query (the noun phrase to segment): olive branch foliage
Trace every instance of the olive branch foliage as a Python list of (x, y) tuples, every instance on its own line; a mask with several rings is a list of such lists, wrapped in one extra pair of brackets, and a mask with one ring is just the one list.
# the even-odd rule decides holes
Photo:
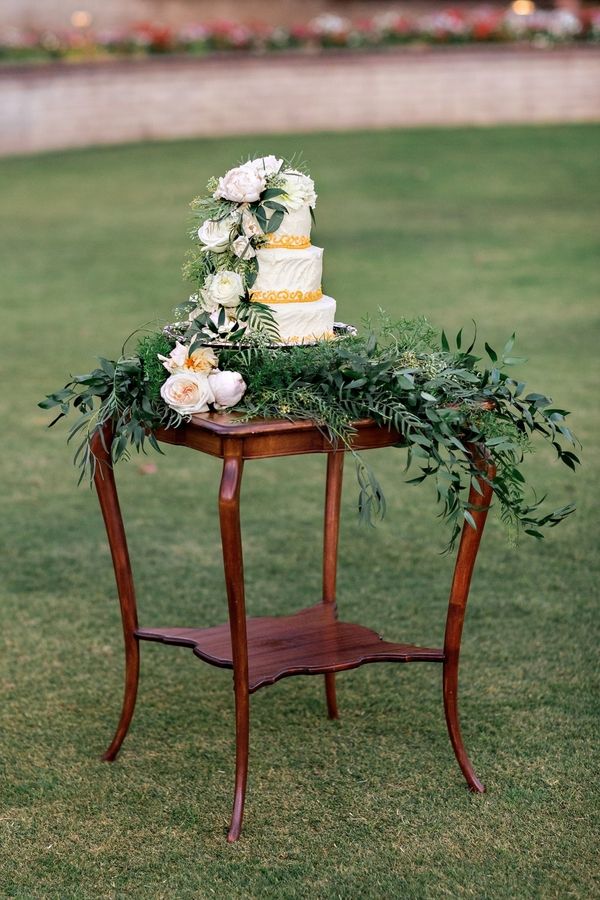
[[(331, 442), (352, 452), (356, 461), (358, 484), (358, 510), (362, 520), (371, 523), (385, 514), (385, 500), (381, 485), (361, 455), (352, 450), (353, 422), (367, 417), (399, 434), (399, 445), (406, 450), (406, 468), (412, 470), (411, 485), (433, 480), (439, 514), (449, 524), (448, 550), (454, 545), (465, 521), (475, 527), (468, 495), (471, 487), (480, 492), (480, 479), (486, 480), (466, 446), (473, 444), (494, 463), (497, 471), (492, 484), (497, 507), (513, 541), (520, 532), (542, 539), (542, 528), (555, 526), (574, 510), (573, 504), (548, 512), (541, 511), (544, 499), (530, 494), (521, 465), (536, 436), (550, 444), (560, 461), (573, 471), (580, 462), (574, 450), (579, 444), (565, 422), (569, 412), (555, 406), (545, 394), (526, 392), (526, 384), (509, 376), (505, 369), (524, 360), (513, 356), (514, 334), (499, 353), (485, 343), (486, 363), (474, 353), (475, 338), (465, 347), (462, 329), (451, 344), (444, 331), (440, 335), (424, 318), (392, 320), (382, 312), (377, 323), (367, 320), (362, 334), (311, 345), (274, 348), (263, 332), (247, 335), (241, 347), (233, 340), (218, 350), (220, 368), (239, 371), (247, 384), (247, 392), (236, 409), (247, 419), (257, 416), (313, 420)], [(176, 339), (162, 332), (142, 336), (135, 351), (115, 361), (100, 358), (98, 367), (88, 374), (73, 376), (70, 382), (38, 404), (45, 409), (59, 409), (52, 425), (74, 408), (81, 416), (69, 431), (68, 440), (79, 440), (74, 459), (82, 478), (94, 475), (95, 461), (91, 448), (91, 437), (109, 421), (113, 424), (112, 462), (128, 457), (132, 448), (145, 453), (146, 443), (161, 453), (153, 431), (158, 427), (176, 428), (185, 420), (163, 403), (159, 390), (167, 375), (156, 353), (169, 354)], [(201, 342), (203, 322), (188, 336)]]

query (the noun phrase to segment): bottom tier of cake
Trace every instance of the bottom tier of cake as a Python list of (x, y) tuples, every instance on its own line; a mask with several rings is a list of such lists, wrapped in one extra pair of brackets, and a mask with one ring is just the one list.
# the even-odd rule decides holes
[(269, 304), (270, 308), (273, 312), (279, 331), (281, 342), (287, 344), (296, 344), (309, 343), (319, 340), (326, 340), (333, 337), (333, 326), (336, 308), (336, 302), (332, 297), (324, 296), (318, 300), (310, 302), (300, 302)]

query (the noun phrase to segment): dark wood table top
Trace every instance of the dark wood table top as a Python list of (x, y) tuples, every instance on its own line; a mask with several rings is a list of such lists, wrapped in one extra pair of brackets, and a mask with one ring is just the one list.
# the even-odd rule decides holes
[[(231, 453), (240, 454), (246, 459), (263, 458), (301, 454), (331, 452), (335, 449), (318, 423), (311, 420), (254, 418), (247, 420), (242, 413), (222, 412), (212, 412), (192, 415), (191, 421), (173, 429), (158, 428), (155, 433), (158, 441), (193, 448), (221, 458)], [(353, 423), (355, 434), (352, 440), (353, 449), (360, 450), (397, 445), (404, 442), (402, 436), (394, 430), (383, 427), (370, 419), (362, 419)]]

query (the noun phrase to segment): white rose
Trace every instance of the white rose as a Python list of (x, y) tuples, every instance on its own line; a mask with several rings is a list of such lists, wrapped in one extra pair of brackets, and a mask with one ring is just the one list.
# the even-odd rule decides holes
[(307, 203), (313, 208), (316, 204), (317, 194), (315, 193), (313, 180), (308, 176), (296, 170), (286, 170), (283, 174), (283, 179), (282, 188), (284, 192), (277, 200), (282, 202), (289, 210), (296, 210)]
[(227, 249), (230, 239), (232, 230), (237, 223), (236, 218), (231, 215), (219, 220), (206, 220), (198, 230), (198, 237), (204, 246), (202, 249), (220, 253)]
[(173, 374), (163, 384), (160, 392), (163, 399), (168, 406), (183, 416), (208, 411), (209, 404), (214, 402), (214, 395), (210, 385), (208, 376), (199, 372), (189, 371), (189, 372)]
[(254, 248), (246, 236), (239, 236), (232, 244), (232, 249), (236, 256), (243, 259), (249, 259), (257, 255)]
[(214, 396), (214, 405), (216, 409), (225, 409), (236, 405), (240, 401), (246, 390), (246, 385), (240, 373), (232, 371), (223, 371), (217, 370), (208, 376), (209, 384)]
[(239, 303), (245, 292), (244, 285), (241, 276), (237, 273), (226, 269), (206, 278), (202, 294), (207, 309), (212, 312), (218, 306), (223, 306), (229, 308), (236, 307)]
[(230, 170), (219, 180), (217, 188), (214, 193), (214, 198), (222, 198), (239, 203), (257, 201), (266, 187), (265, 175), (253, 168), (246, 168), (242, 166)]
[(282, 165), (283, 160), (272, 155), (257, 158), (246, 163), (241, 168), (249, 168), (267, 177), (278, 173)]
[(248, 210), (244, 209), (242, 213), (242, 230), (245, 235), (249, 237), (262, 234), (262, 231), (254, 215)]

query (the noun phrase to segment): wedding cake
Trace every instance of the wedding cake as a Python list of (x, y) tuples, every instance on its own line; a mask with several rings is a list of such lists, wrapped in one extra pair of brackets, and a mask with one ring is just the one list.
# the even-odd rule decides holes
[[(198, 256), (189, 267), (192, 275), (198, 282), (198, 293), (191, 298), (194, 304), (189, 314), (190, 321), (197, 319), (197, 327), (222, 339), (233, 339), (243, 328), (247, 332), (264, 327), (281, 344), (311, 343), (332, 338), (336, 304), (334, 299), (322, 293), (323, 249), (311, 244), (311, 229), (317, 197), (312, 179), (292, 163), (273, 156), (265, 156), (243, 163), (209, 183), (210, 196), (194, 202), (202, 223), (197, 233), (200, 243)], [(265, 325), (265, 310), (269, 319)]]
[(336, 307), (336, 301), (322, 292), (323, 249), (312, 245), (310, 239), (312, 221), (310, 203), (305, 201), (301, 206), (284, 213), (281, 224), (275, 232), (266, 235), (266, 242), (256, 249), (258, 268), (257, 277), (250, 291), (250, 300), (267, 304), (272, 311), (283, 343), (298, 343), (333, 338), (333, 325)]

